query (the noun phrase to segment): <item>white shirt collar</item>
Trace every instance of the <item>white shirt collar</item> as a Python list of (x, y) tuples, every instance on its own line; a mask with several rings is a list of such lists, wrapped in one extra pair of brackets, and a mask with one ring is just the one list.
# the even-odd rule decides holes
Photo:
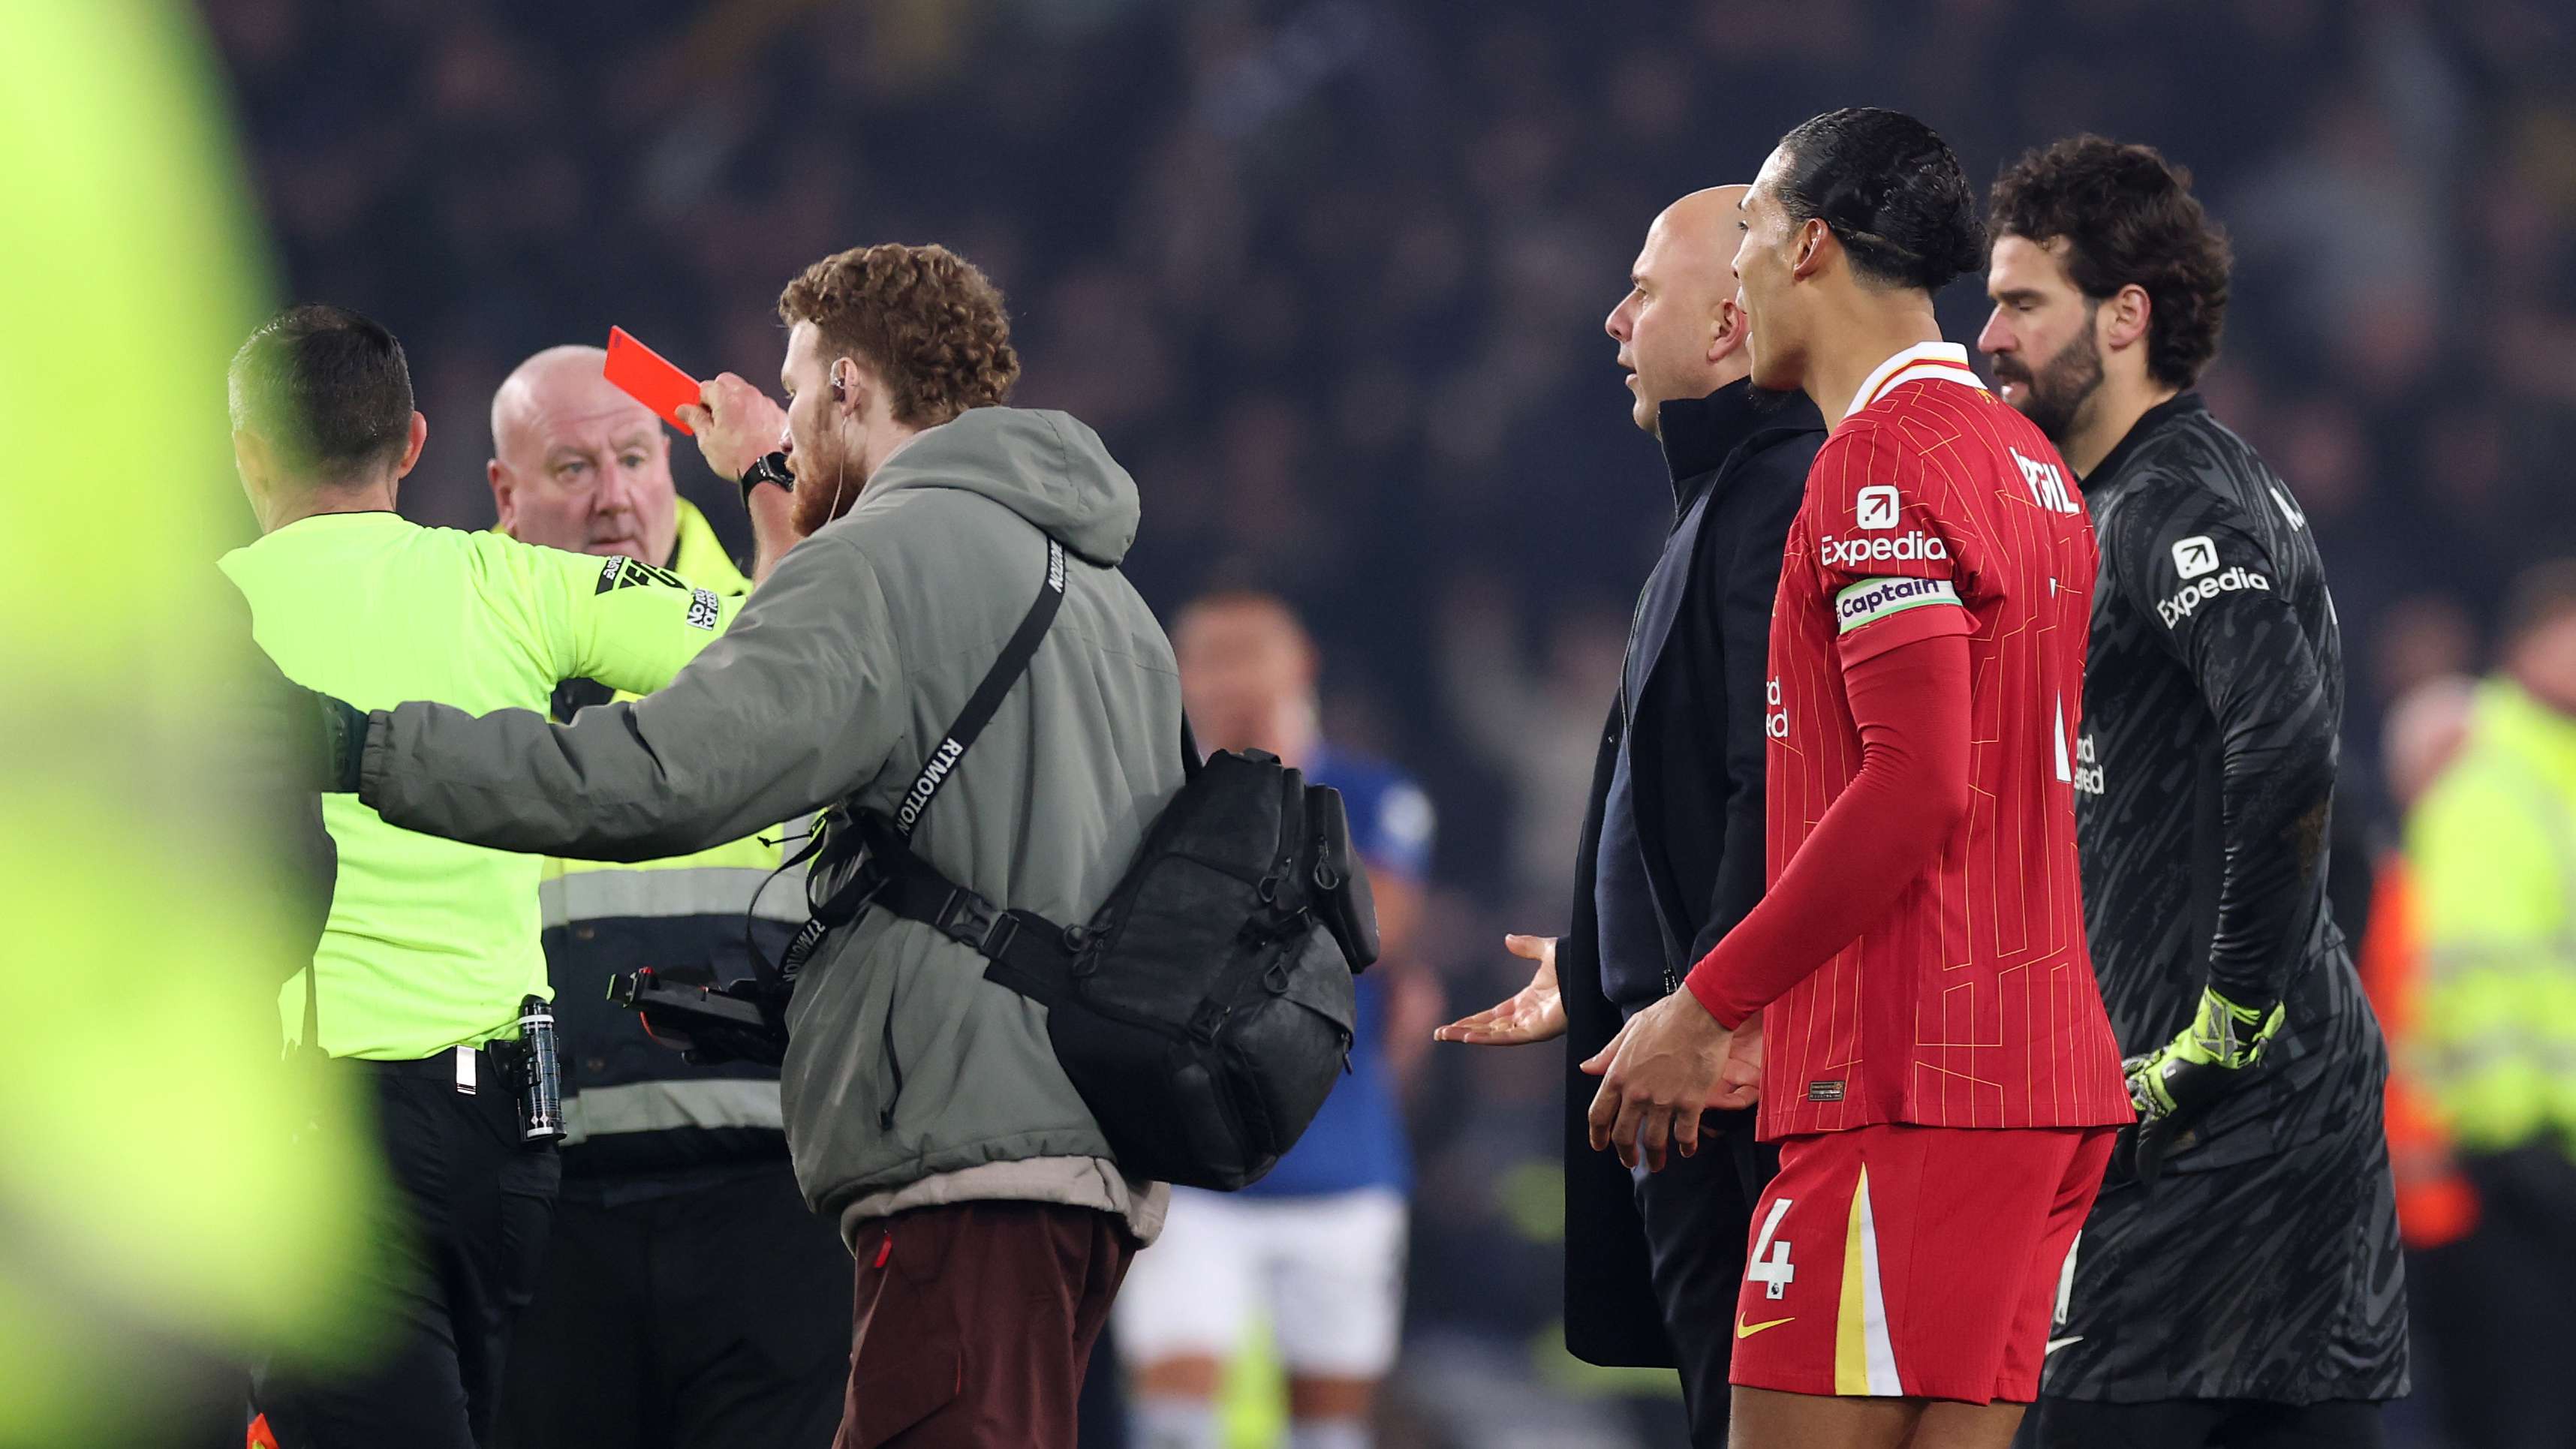
[(1863, 410), (1900, 383), (1925, 378), (1940, 378), (1983, 389), (1984, 384), (1970, 368), (1965, 346), (1945, 341), (1930, 341), (1913, 345), (1894, 354), (1869, 374), (1856, 394), (1846, 415)]

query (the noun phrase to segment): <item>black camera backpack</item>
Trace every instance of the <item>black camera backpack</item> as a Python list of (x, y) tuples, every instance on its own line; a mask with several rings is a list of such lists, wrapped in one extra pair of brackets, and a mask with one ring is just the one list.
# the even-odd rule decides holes
[(1341, 796), (1264, 753), (1221, 752), (1200, 763), (1185, 718), (1178, 726), (1186, 783), (1149, 829), (1128, 870), (1089, 921), (1068, 925), (995, 903), (949, 879), (908, 846), (915, 828), (1029, 663), (1063, 601), (1066, 550), (1050, 537), (1045, 587), (1000, 656), (890, 815), (839, 807), (826, 825), (810, 896), (821, 903), (788, 957), (792, 971), (824, 933), (875, 906), (932, 926), (985, 957), (987, 979), (1046, 1005), (1052, 1050), (1107, 1137), (1120, 1167), (1133, 1176), (1226, 1191), (1260, 1179), (1307, 1128), (1347, 1061), (1355, 1019), (1354, 976), (1378, 957), (1374, 904), (1350, 846)]

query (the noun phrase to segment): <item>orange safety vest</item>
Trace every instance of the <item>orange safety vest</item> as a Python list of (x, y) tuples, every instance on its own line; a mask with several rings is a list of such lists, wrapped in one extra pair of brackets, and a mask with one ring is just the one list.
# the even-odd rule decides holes
[(2389, 850), (2380, 859), (2358, 965), (2362, 982), (2389, 1042), (2391, 1065), (2386, 1087), (2385, 1116), (2402, 1235), (2409, 1248), (2425, 1249), (2456, 1241), (2474, 1226), (2479, 1211), (2474, 1190), (2458, 1171), (2446, 1133), (2430, 1099), (2404, 1065), (2420, 1010), (2423, 964), (2412, 881), (2403, 855)]

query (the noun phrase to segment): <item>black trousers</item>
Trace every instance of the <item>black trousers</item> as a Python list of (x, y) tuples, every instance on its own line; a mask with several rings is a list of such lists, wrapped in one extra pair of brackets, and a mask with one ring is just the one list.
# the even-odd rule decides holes
[(2342, 1400), (2299, 1406), (2247, 1400), (2182, 1400), (2127, 1404), (2043, 1398), (2026, 1420), (2020, 1443), (2035, 1449), (2377, 1449), (2384, 1444), (2378, 1403)]
[(833, 1223), (807, 1209), (784, 1159), (652, 1177), (639, 1174), (567, 1181), (536, 1302), (522, 1321), (509, 1362), (502, 1440), (511, 1449), (715, 1449), (719, 1446), (828, 1449), (839, 1421), (850, 1361), (853, 1262)]
[(1689, 1158), (1672, 1151), (1662, 1172), (1632, 1169), (1636, 1200), (1650, 1254), (1653, 1285), (1675, 1353), (1693, 1449), (1725, 1449), (1731, 1402), (1730, 1371), (1736, 1304), (1744, 1270), (1753, 1205), (1776, 1168), (1776, 1151), (1755, 1142), (1752, 1112), (1703, 1114), (1699, 1149)]
[(418, 1063), (336, 1062), (330, 1069), (358, 1073), (372, 1092), (389, 1186), (374, 1233), (375, 1253), (350, 1285), (353, 1320), (349, 1339), (368, 1346), (365, 1366), (354, 1372), (327, 1372), (274, 1361), (255, 1375), (253, 1399), (283, 1449), (480, 1449), (491, 1444), (511, 1323), (533, 1294), (559, 1184), (559, 1159), (551, 1146), (530, 1149), (520, 1138), (515, 1095), (497, 1058), (482, 1052), (474, 1095), (457, 1092), (452, 1053)]
[(2556, 1145), (2535, 1145), (2500, 1154), (2462, 1156), (2460, 1167), (2478, 1194), (2479, 1219), (2466, 1238), (2409, 1256), (2409, 1286), (2420, 1345), (2437, 1373), (2442, 1422), (2455, 1443), (2480, 1449), (2561, 1449), (2576, 1444), (2576, 1373), (2569, 1372), (2568, 1351), (2576, 1342), (2576, 1164)]

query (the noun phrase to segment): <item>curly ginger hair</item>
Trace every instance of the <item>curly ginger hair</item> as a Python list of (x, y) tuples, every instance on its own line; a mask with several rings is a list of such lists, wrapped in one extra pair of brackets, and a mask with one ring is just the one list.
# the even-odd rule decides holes
[(865, 360), (889, 389), (892, 414), (898, 422), (925, 427), (949, 421), (967, 409), (1005, 402), (1020, 372), (1001, 292), (981, 270), (941, 245), (883, 244), (841, 252), (815, 263), (783, 290), (777, 307), (782, 321), (814, 323), (829, 352)]

